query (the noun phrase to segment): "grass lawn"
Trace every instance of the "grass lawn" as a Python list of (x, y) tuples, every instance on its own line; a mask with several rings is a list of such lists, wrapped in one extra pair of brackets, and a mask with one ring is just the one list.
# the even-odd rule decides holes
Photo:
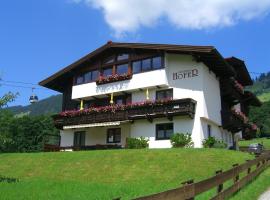
[[(93, 151), (69, 152), (44, 153), (0, 154), (0, 176), (2, 176), (21, 179), (18, 183), (8, 183), (4, 182), (0, 183), (0, 199), (8, 200), (13, 199), (19, 200), (36, 199), (40, 200), (55, 199), (112, 199), (121, 196), (123, 200), (162, 191), (180, 186), (182, 182), (192, 178), (196, 181), (207, 178), (213, 175), (216, 170), (220, 169), (227, 170), (235, 163), (243, 163), (247, 159), (251, 159), (254, 157), (246, 153), (217, 149), (170, 149), (146, 150), (115, 150)], [(217, 190), (216, 189), (199, 197), (199, 199), (209, 199), (210, 195)]]
[(265, 148), (270, 150), (270, 139), (264, 138), (255, 138), (257, 139), (247, 140), (239, 141), (239, 146), (247, 146), (252, 143), (263, 143), (263, 144)]
[(269, 189), (270, 189), (270, 167), (268, 167), (265, 171), (260, 174), (256, 179), (241, 190), (232, 197), (231, 200), (253, 200), (258, 199), (259, 196), (265, 191)]

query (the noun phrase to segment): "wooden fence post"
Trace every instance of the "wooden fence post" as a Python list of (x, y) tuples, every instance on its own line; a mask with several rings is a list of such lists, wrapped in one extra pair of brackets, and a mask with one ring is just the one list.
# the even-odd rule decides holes
[[(251, 167), (248, 167), (247, 172), (247, 174), (250, 174), (251, 170)], [(246, 162), (249, 162), (251, 160), (246, 160)]]
[[(223, 183), (219, 185), (218, 185), (217, 189), (217, 193), (218, 193), (222, 192), (223, 188)], [(222, 170), (218, 170), (217, 172), (216, 170), (216, 175), (220, 174), (221, 172), (222, 174)]]
[[(239, 182), (239, 173), (237, 172), (234, 178), (234, 182), (235, 184), (238, 180)], [(240, 165), (237, 163), (232, 165), (233, 167), (234, 168)]]
[[(184, 186), (187, 186), (194, 183), (194, 180), (193, 179), (180, 183)], [(185, 200), (194, 200), (194, 196), (191, 198)]]

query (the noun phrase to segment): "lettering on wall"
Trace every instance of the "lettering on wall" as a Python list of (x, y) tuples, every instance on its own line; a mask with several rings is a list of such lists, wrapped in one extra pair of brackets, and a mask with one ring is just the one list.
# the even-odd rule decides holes
[(197, 76), (199, 75), (198, 69), (193, 69), (191, 70), (186, 70), (173, 73), (173, 80), (183, 79), (196, 77)]

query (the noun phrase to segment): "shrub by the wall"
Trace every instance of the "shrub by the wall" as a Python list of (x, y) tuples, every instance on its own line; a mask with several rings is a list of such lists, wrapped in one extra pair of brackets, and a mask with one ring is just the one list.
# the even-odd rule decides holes
[(176, 133), (172, 135), (170, 139), (172, 146), (175, 148), (192, 147), (193, 147), (194, 143), (193, 144), (191, 136), (189, 133), (183, 134), (185, 133)]
[(148, 143), (149, 140), (143, 137), (139, 137), (141, 138), (127, 138), (127, 142), (126, 147), (129, 149), (139, 149), (148, 148), (149, 144)]
[(218, 140), (214, 137), (210, 136), (212, 137), (208, 137), (208, 138), (203, 140), (203, 147), (206, 148), (226, 148), (227, 146), (228, 145), (221, 140)]

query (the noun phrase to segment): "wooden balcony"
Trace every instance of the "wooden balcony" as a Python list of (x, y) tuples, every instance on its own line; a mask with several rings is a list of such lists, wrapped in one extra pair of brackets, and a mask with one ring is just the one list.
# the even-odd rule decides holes
[(132, 107), (128, 107), (124, 109), (112, 111), (100, 112), (96, 112), (84, 114), (80, 114), (75, 116), (63, 116), (59, 114), (54, 116), (53, 115), (55, 126), (60, 129), (61, 129), (65, 126), (88, 124), (100, 123), (109, 122), (124, 121), (129, 120), (131, 121), (139, 119), (146, 119), (150, 122), (152, 122), (154, 118), (159, 118), (166, 117), (170, 120), (172, 120), (174, 116), (187, 116), (193, 119), (195, 112), (196, 101), (192, 99), (181, 99), (177, 100), (172, 100), (163, 104), (155, 104), (143, 105)]
[(234, 133), (241, 131), (246, 126), (247, 122), (244, 122), (246, 121), (240, 118), (242, 117), (236, 116), (238, 115), (231, 111), (221, 111), (222, 120), (222, 124), (223, 128)]
[(234, 105), (240, 102), (243, 97), (244, 93), (245, 92), (240, 90), (242, 89), (236, 87), (235, 82), (235, 80), (229, 79), (224, 79), (220, 80), (220, 87), (221, 95), (222, 99), (223, 99), (231, 105)]

